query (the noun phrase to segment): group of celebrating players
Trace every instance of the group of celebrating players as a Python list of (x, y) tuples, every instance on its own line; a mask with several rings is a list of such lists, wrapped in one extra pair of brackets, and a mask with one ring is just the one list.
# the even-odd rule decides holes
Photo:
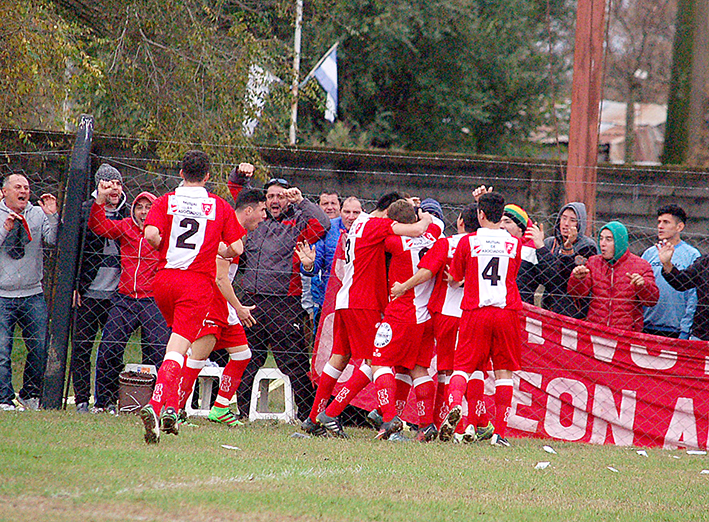
[[(471, 442), (490, 439), (493, 445), (510, 446), (505, 437), (513, 387), (512, 372), (520, 369), (520, 311), (522, 307), (516, 279), (521, 261), (521, 241), (500, 227), (505, 205), (503, 196), (483, 189), (477, 192), (478, 201), (464, 209), (457, 221), (457, 235), (442, 237), (444, 223), (433, 215), (416, 209), (412, 203), (395, 195), (382, 196), (372, 214), (361, 213), (344, 238), (344, 273), (335, 303), (332, 357), (322, 371), (311, 415), (301, 426), (308, 434), (347, 437), (338, 418), (352, 399), (373, 380), (379, 409), (370, 412), (369, 419), (378, 429), (378, 439), (402, 440), (402, 413), (412, 386), (414, 391), (418, 421), (417, 441), (428, 442), (435, 439)], [(495, 424), (490, 422), (484, 402), (484, 372), (490, 370), (490, 360), (495, 371)], [(330, 402), (331, 395), (350, 358), (364, 361)], [(434, 353), (437, 357), (438, 382), (435, 386), (429, 371)], [(469, 407), (463, 423), (464, 397)], [(390, 255), (387, 274), (386, 254)]]
[[(520, 369), (520, 311), (522, 307), (516, 280), (521, 260), (521, 241), (499, 227), (505, 204), (502, 195), (482, 189), (476, 203), (465, 208), (457, 220), (457, 234), (443, 238), (444, 222), (395, 193), (381, 197), (372, 213), (361, 213), (343, 237), (344, 271), (335, 304), (332, 354), (320, 377), (313, 408), (301, 428), (311, 435), (346, 437), (338, 416), (357, 394), (373, 381), (379, 407), (368, 416), (378, 429), (376, 438), (395, 440), (401, 437), (403, 409), (412, 386), (419, 420), (416, 439), (423, 442), (454, 439), (469, 442), (489, 439), (493, 445), (510, 446), (505, 436), (512, 397), (512, 372)], [(255, 229), (265, 216), (265, 198), (261, 190), (243, 189), (237, 196), (234, 210), (226, 201), (204, 189), (209, 176), (209, 157), (202, 151), (188, 151), (180, 172), (184, 184), (155, 201), (146, 219), (145, 239), (159, 251), (160, 262), (154, 284), (155, 300), (172, 331), (150, 403), (141, 410), (146, 443), (158, 443), (161, 432), (177, 434), (181, 411), (211, 350), (225, 347), (230, 354), (209, 419), (232, 426), (238, 422), (229, 405), (251, 356), (242, 324), (249, 319), (234, 293), (232, 282), (246, 233)], [(485, 409), (483, 376), (491, 365), (496, 377), (494, 426)], [(334, 396), (333, 391), (350, 359), (364, 361)], [(429, 369), (435, 352), (437, 359), (438, 385), (434, 385)]]

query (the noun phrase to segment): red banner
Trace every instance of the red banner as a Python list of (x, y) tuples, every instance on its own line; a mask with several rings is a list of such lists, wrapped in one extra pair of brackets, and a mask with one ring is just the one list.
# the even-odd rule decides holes
[[(706, 449), (709, 425), (709, 343), (670, 339), (614, 329), (562, 316), (526, 304), (522, 319), (523, 334), (522, 370), (514, 375), (515, 388), (509, 424), (511, 436), (537, 437), (623, 446), (652, 446), (673, 449), (678, 447)], [(313, 356), (313, 372), (316, 382), (331, 353), (334, 296), (339, 288), (338, 273), (342, 264), (341, 255), (337, 254), (328, 286)], [(369, 410), (376, 407), (374, 388), (371, 384), (351, 404)], [(490, 374), (486, 380), (487, 407), (494, 415), (494, 380)], [(404, 415), (405, 420), (416, 423), (417, 419), (410, 400)], [(342, 375), (341, 383), (351, 376), (354, 360)]]

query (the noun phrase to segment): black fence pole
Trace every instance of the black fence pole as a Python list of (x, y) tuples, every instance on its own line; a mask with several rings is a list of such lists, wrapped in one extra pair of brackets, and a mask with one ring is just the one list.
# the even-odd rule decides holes
[(66, 372), (68, 346), (71, 321), (72, 299), (78, 261), (82, 203), (86, 193), (86, 187), (90, 166), (90, 156), (93, 134), (93, 117), (89, 115), (82, 115), (72, 153), (62, 213), (62, 219), (57, 240), (56, 285), (50, 323), (48, 343), (48, 356), (41, 404), (44, 409), (61, 409)]

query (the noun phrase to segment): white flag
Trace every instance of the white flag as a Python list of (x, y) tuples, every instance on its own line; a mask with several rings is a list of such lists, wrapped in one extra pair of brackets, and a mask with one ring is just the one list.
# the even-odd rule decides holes
[(338, 97), (337, 44), (336, 42), (321, 60), (318, 66), (313, 70), (312, 74), (318, 81), (327, 94), (325, 116), (328, 121), (334, 122), (337, 113)]
[(252, 64), (249, 69), (249, 75), (246, 88), (246, 115), (242, 125), (245, 136), (252, 136), (259, 121), (265, 102), (266, 97), (270, 91), (270, 86), (275, 81), (282, 82), (279, 78), (256, 64)]

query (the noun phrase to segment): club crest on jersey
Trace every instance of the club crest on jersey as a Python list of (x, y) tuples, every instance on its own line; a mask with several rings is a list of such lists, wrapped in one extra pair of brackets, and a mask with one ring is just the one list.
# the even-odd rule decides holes
[(512, 242), (505, 241), (505, 247), (508, 255), (511, 255), (514, 250), (515, 246), (516, 245)]
[(168, 203), (168, 215), (174, 215), (178, 216), (214, 220), (216, 216), (216, 200), (212, 197), (188, 197), (181, 195), (174, 194), (169, 196)]

